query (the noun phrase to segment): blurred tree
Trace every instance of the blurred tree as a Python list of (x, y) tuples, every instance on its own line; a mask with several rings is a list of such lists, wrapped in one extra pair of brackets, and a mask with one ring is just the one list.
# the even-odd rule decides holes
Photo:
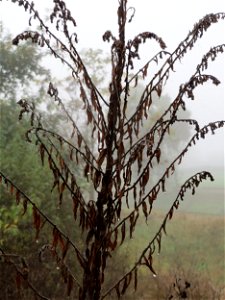
[[(52, 175), (48, 167), (40, 165), (40, 159), (36, 146), (25, 141), (25, 135), (27, 131), (31, 126), (30, 121), (25, 118), (19, 121), (20, 109), (17, 102), (22, 92), (21, 85), (26, 86), (25, 97), (29, 92), (29, 96), (37, 106), (41, 107), (43, 102), (44, 85), (47, 78), (50, 79), (50, 72), (41, 65), (43, 55), (31, 44), (27, 46), (16, 47), (12, 45), (12, 35), (5, 33), (3, 24), (1, 22), (0, 27), (0, 89), (0, 167), (3, 172), (7, 174), (11, 179), (16, 181), (18, 186), (24, 190), (33, 199), (34, 203), (43, 209), (47, 215), (51, 215), (52, 220), (60, 224), (62, 228), (69, 228), (68, 223), (71, 222), (70, 215), (67, 213), (70, 208), (67, 204), (62, 211), (58, 209), (58, 204), (55, 200), (55, 191), (51, 192), (52, 182)], [(11, 201), (11, 198), (7, 191), (0, 186), (0, 247), (11, 250), (19, 255), (25, 256), (31, 266), (33, 264), (36, 271), (34, 275), (37, 279), (38, 284), (44, 285), (44, 274), (50, 271), (42, 270), (42, 276), (39, 276), (39, 270), (35, 253), (38, 253), (41, 244), (48, 242), (45, 236), (40, 237), (39, 242), (31, 246), (29, 240), (32, 225), (30, 221), (32, 214), (32, 210), (28, 209), (28, 213), (23, 216), (23, 210), (18, 210), (17, 204)], [(1, 299), (14, 299), (18, 297), (12, 280), (9, 285), (5, 285), (5, 278), (11, 278), (11, 269), (3, 265), (0, 261), (0, 279)], [(42, 110), (42, 121), (48, 124), (49, 128), (56, 128), (61, 121), (60, 115), (54, 112)], [(48, 290), (50, 294), (52, 290), (56, 291), (53, 284), (48, 284)], [(27, 299), (30, 299), (31, 295), (28, 292)], [(37, 83), (39, 88), (33, 88)], [(43, 229), (49, 236), (48, 230)], [(54, 269), (52, 273), (54, 279)]]
[[(42, 56), (33, 45), (23, 46), (17, 48), (12, 45), (12, 36), (4, 30), (4, 26), (0, 22), (0, 110), (0, 161), (1, 169), (5, 171), (10, 177), (15, 179), (21, 187), (25, 188), (32, 179), (34, 184), (38, 182), (38, 177), (40, 178), (41, 169), (35, 148), (27, 143), (24, 143), (25, 133), (31, 124), (27, 121), (19, 122), (18, 118), (20, 113), (18, 104), (16, 104), (22, 85), (30, 86), (38, 77), (44, 77), (49, 74), (48, 70), (40, 66)], [(9, 213), (15, 211), (15, 204), (10, 203), (8, 194), (4, 193), (3, 189), (1, 189), (3, 204), (1, 201), (1, 231), (3, 225), (8, 230), (13, 227), (8, 224), (15, 224), (14, 213)], [(36, 184), (36, 188), (31, 188), (28, 192), (35, 195), (40, 199), (43, 195)], [(8, 223), (3, 223), (3, 215), (7, 215)], [(34, 96), (41, 98), (41, 91)], [(5, 236), (2, 234), (2, 241)], [(42, 188), (45, 190), (46, 186)], [(7, 210), (3, 207), (6, 206)]]
[[(58, 128), (66, 136), (68, 136), (68, 128), (64, 131), (62, 124), (66, 123), (65, 117), (48, 101), (46, 106), (46, 99), (44, 89), (44, 85), (46, 81), (46, 77), (50, 78), (50, 72), (45, 67), (41, 66), (43, 56), (33, 44), (16, 47), (12, 45), (12, 36), (5, 32), (3, 24), (1, 22), (0, 51), (1, 64), (0, 107), (0, 169), (10, 178), (33, 199), (35, 204), (45, 211), (47, 215), (51, 216), (51, 220), (59, 224), (62, 229), (69, 233), (71, 220), (72, 215), (68, 213), (71, 209), (70, 203), (64, 203), (64, 210), (59, 210), (56, 200), (55, 191), (51, 192), (52, 186), (52, 175), (48, 167), (40, 165), (40, 158), (36, 146), (25, 141), (25, 134), (30, 129), (31, 125), (29, 120), (25, 118), (19, 121), (20, 110), (19, 105), (16, 103), (22, 93), (29, 96), (39, 108), (37, 112), (41, 111), (42, 120), (50, 130)], [(11, 201), (9, 193), (0, 185), (1, 204), (0, 209), (0, 246), (11, 251), (24, 256), (28, 259), (29, 265), (35, 260), (36, 275), (37, 283), (44, 286), (43, 276), (39, 277), (39, 268), (36, 261), (36, 255), (34, 255), (40, 248), (39, 244), (47, 243), (48, 239), (41, 237), (39, 242), (32, 247), (29, 243), (29, 236), (31, 228), (30, 217), (33, 214), (31, 210), (21, 218), (23, 210), (18, 210), (17, 204)], [(101, 51), (88, 49), (83, 52), (83, 55), (89, 63), (90, 70), (98, 83), (103, 82), (104, 72), (104, 59)], [(74, 102), (70, 88), (71, 81), (66, 77), (67, 85), (59, 84), (72, 97), (68, 102), (68, 109), (72, 108), (75, 113), (73, 118), (79, 118), (79, 113), (83, 112), (79, 105), (75, 111), (72, 103)], [(0, 276), (0, 287), (2, 291), (2, 297), (10, 297), (9, 289), (5, 285), (3, 277), (10, 277), (11, 269), (5, 269), (2, 264), (2, 272)], [(86, 180), (83, 180), (82, 166), (78, 166), (75, 171), (77, 175), (80, 186), (91, 194), (93, 190)], [(47, 293), (51, 293), (53, 288), (57, 295), (57, 293), (53, 283), (46, 287)], [(89, 143), (94, 146), (91, 141), (91, 133), (86, 131), (86, 137)], [(91, 65), (91, 61), (96, 61), (95, 69), (92, 69), (95, 64)], [(26, 86), (24, 91), (21, 90), (21, 84)], [(37, 91), (33, 90), (33, 85), (38, 86)], [(15, 298), (16, 294), (14, 290), (11, 296)], [(79, 237), (81, 245), (83, 239)], [(9, 73), (9, 81), (6, 80)], [(45, 106), (42, 105), (45, 98)], [(30, 298), (29, 292), (26, 296)]]
[[(10, 99), (15, 98), (19, 91), (21, 92), (21, 87), (25, 87), (23, 91), (23, 95), (31, 92), (29, 88), (33, 82), (44, 82), (48, 78), (50, 74), (48, 70), (41, 65), (41, 61), (43, 56), (38, 49), (31, 44), (16, 47), (12, 45), (12, 36), (4, 30), (3, 22), (0, 22), (0, 54), (1, 52), (0, 61), (0, 94), (2, 99)], [(32, 86), (32, 91), (34, 94), (34, 86)], [(40, 84), (38, 87), (40, 92)]]

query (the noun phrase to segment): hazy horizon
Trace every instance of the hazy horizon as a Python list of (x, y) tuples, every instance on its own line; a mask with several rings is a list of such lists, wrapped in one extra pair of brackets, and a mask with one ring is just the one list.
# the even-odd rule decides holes
[[(167, 50), (172, 51), (193, 27), (198, 20), (208, 13), (217, 12), (224, 10), (224, 1), (220, 0), (212, 1), (207, 0), (202, 4), (195, 0), (185, 1), (174, 0), (170, 1), (152, 2), (143, 3), (130, 0), (127, 5), (136, 7), (136, 14), (131, 24), (129, 24), (127, 32), (128, 36), (134, 36), (139, 32), (148, 30), (154, 32), (164, 39), (168, 47)], [(89, 1), (77, 1), (67, 0), (66, 2), (79, 26), (75, 29), (78, 34), (79, 43), (77, 47), (81, 49), (89, 47), (102, 49), (110, 54), (110, 44), (102, 42), (102, 34), (107, 30), (112, 30), (115, 34), (117, 29), (116, 13), (117, 1), (105, 1), (101, 0)], [(205, 73), (215, 75), (221, 80), (221, 84), (217, 88), (210, 83), (196, 89), (194, 102), (187, 98), (186, 104), (187, 108), (191, 113), (192, 118), (196, 118), (201, 126), (210, 122), (224, 119), (224, 100), (225, 96), (224, 79), (225, 61), (223, 55), (219, 55), (215, 62), (210, 62), (209, 68)], [(176, 96), (180, 84), (186, 82), (201, 59), (202, 55), (208, 51), (211, 47), (222, 43), (225, 35), (225, 30), (224, 21), (220, 20), (217, 24), (213, 24), (194, 48), (184, 59), (181, 63), (176, 65), (175, 71), (170, 78), (164, 94), (168, 94), (172, 98)], [(216, 131), (215, 136), (207, 135), (205, 140), (200, 140), (195, 147), (191, 147), (186, 156), (183, 162), (183, 167), (188, 169), (195, 167), (224, 168), (224, 129), (220, 129)], [(0, 2), (1, 12), (1, 18), (5, 27), (14, 35), (19, 33), (28, 27), (29, 14), (24, 12), (24, 10), (11, 2)], [(142, 62), (144, 63), (151, 54), (159, 50), (155, 42), (151, 41), (141, 46)], [(36, 1), (36, 5), (41, 11), (43, 17), (52, 7), (52, 1)], [(61, 69), (52, 75), (56, 76), (61, 73)], [(138, 61), (137, 66), (141, 65)]]

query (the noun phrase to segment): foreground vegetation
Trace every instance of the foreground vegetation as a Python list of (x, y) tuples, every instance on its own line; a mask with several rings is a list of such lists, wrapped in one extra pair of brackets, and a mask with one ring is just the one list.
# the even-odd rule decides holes
[[(179, 281), (182, 288), (186, 282), (190, 284), (186, 290), (187, 295), (187, 299), (199, 300), (224, 299), (225, 280), (224, 265), (224, 215), (216, 215), (181, 212), (178, 212), (172, 222), (168, 223), (167, 230), (167, 235), (162, 244), (162, 252), (154, 258), (154, 265), (157, 272), (157, 277), (150, 276), (147, 270), (143, 269), (141, 273), (140, 287), (135, 295), (135, 299), (139, 300), (144, 299), (148, 300), (165, 299), (170, 299), (169, 296), (173, 293), (175, 299), (180, 299), (176, 293), (178, 288), (176, 282)], [(120, 257), (124, 257), (128, 265), (120, 267), (125, 270), (138, 256), (146, 241), (157, 228), (161, 222), (164, 214), (162, 210), (156, 210), (148, 223), (148, 227), (146, 228), (145, 220), (141, 219), (137, 226), (137, 231), (133, 240), (128, 243), (123, 251), (119, 253)], [(134, 295), (132, 291), (123, 299), (133, 299)], [(203, 194), (200, 193), (199, 198), (200, 199)], [(222, 197), (220, 203), (222, 208)]]
[[(133, 290), (137, 291), (136, 299), (188, 298), (199, 299), (217, 299), (221, 292), (211, 287), (206, 279), (198, 276), (205, 269), (200, 243), (196, 243), (199, 250), (193, 253), (194, 261), (188, 255), (192, 247), (192, 236), (197, 234), (198, 242), (202, 242), (207, 254), (214, 243), (219, 250), (219, 259), (212, 262), (221, 266), (220, 227), (213, 226), (212, 236), (207, 234), (210, 242), (204, 245), (205, 224), (201, 226), (192, 219), (189, 232), (184, 230), (183, 217), (177, 223), (172, 235), (167, 235), (171, 220), (176, 214), (177, 210), (189, 194), (194, 195), (198, 187), (206, 180), (214, 181), (213, 175), (204, 169), (192, 174), (176, 185), (177, 173), (187, 152), (200, 140), (224, 126), (224, 120), (214, 121), (201, 127), (197, 119), (191, 119), (190, 115), (182, 116), (181, 111), (186, 112), (186, 102), (195, 99), (195, 89), (209, 81), (216, 86), (221, 82), (216, 77), (207, 73), (208, 63), (224, 52), (225, 45), (221, 44), (209, 49), (203, 56), (187, 81), (180, 84), (176, 97), (168, 101), (163, 95), (164, 87), (177, 65), (209, 28), (213, 24), (225, 18), (225, 13), (209, 14), (200, 20), (173, 52), (167, 52), (164, 40), (153, 32), (143, 32), (128, 40), (126, 36), (126, 24), (132, 21), (136, 10), (128, 5), (127, 0), (119, 0), (117, 14), (118, 34), (114, 35), (108, 29), (103, 36), (104, 41), (111, 43), (111, 76), (106, 94), (101, 93), (76, 47), (77, 41), (76, 22), (63, 0), (54, 0), (53, 10), (44, 21), (32, 2), (25, 0), (13, 0), (30, 15), (30, 27), (35, 19), (39, 24), (38, 31), (25, 31), (16, 36), (12, 42), (15, 47), (27, 40), (42, 47), (46, 47), (51, 54), (67, 66), (71, 75), (71, 88), (75, 90), (71, 102), (63, 99), (64, 93), (59, 91), (60, 86), (53, 78), (49, 83), (45, 93), (54, 106), (53, 115), (41, 114), (38, 102), (50, 107), (44, 99), (43, 89), (38, 90), (35, 99), (23, 98), (17, 102), (20, 106), (19, 121), (24, 117), (24, 126), (30, 125), (25, 134), (29, 147), (22, 142), (20, 155), (18, 155), (18, 141), (12, 129), (16, 122), (6, 118), (3, 130), (4, 141), (0, 144), (4, 156), (2, 169), (0, 173), (0, 180), (5, 188), (0, 209), (6, 219), (0, 224), (2, 234), (0, 250), (3, 299), (59, 299), (100, 300), (124, 297), (133, 299)], [(139, 47), (148, 40), (155, 40), (160, 50), (136, 74), (133, 67), (139, 57)], [(131, 114), (128, 107), (131, 102), (131, 86), (141, 87), (141, 92)], [(172, 199), (164, 214), (154, 211), (160, 199), (167, 200), (167, 196)], [(197, 266), (191, 272), (193, 278), (197, 275), (196, 283), (186, 274), (185, 259)], [(11, 97), (10, 107), (2, 102), (5, 111), (14, 112), (16, 91)], [(171, 258), (164, 267), (162, 261), (163, 247)], [(149, 73), (153, 62), (159, 66), (157, 73)], [(81, 119), (73, 111), (82, 107)], [(39, 83), (37, 78), (33, 78), (30, 88)], [(162, 103), (161, 110), (156, 110), (155, 102)], [(179, 240), (185, 234), (189, 243)], [(8, 140), (14, 146), (5, 149)], [(177, 147), (169, 147), (174, 139)], [(23, 210), (17, 215), (17, 205)], [(145, 79), (143, 88), (138, 82)], [(36, 159), (35, 152), (40, 156), (40, 161)], [(13, 197), (16, 204), (10, 204)], [(207, 264), (207, 270), (214, 272)], [(6, 96), (7, 84), (3, 91)], [(18, 84), (12, 80), (13, 87)], [(55, 31), (59, 31), (60, 40)], [(59, 120), (61, 114), (64, 118)]]
[[(175, 299), (177, 289), (176, 282), (178, 281), (182, 288), (187, 281), (190, 285), (186, 290), (188, 299), (209, 300), (213, 299), (223, 300), (224, 282), (224, 216), (211, 215), (192, 213), (178, 212), (172, 222), (168, 223), (167, 230), (167, 236), (164, 238), (160, 255), (156, 255), (154, 261), (155, 270), (157, 270), (157, 276), (153, 277), (146, 269), (141, 269), (140, 276), (139, 288), (135, 293), (135, 299), (132, 288), (123, 299), (149, 300), (166, 299), (173, 293)], [(113, 260), (111, 263), (110, 274), (107, 284), (112, 284), (122, 270), (124, 273), (130, 266), (136, 258), (148, 239), (160, 223), (164, 214), (161, 210), (156, 210), (146, 226), (145, 221), (142, 217), (137, 225), (137, 231), (133, 239), (123, 247), (125, 249), (118, 250), (117, 257), (119, 264), (115, 265)], [(42, 292), (49, 295), (52, 300), (57, 300), (62, 299), (54, 293), (61, 288), (61, 284), (59, 271), (55, 265), (54, 279), (50, 279), (48, 272), (52, 272), (53, 263), (48, 263), (44, 262), (45, 266), (38, 264), (37, 255), (40, 250), (40, 244), (36, 244), (36, 250), (32, 249), (34, 253), (30, 256), (29, 249), (23, 249), (22, 244), (20, 247), (21, 253), (29, 258), (29, 265), (37, 267), (33, 278), (41, 288)], [(15, 284), (12, 277), (11, 289), (5, 283), (4, 272), (1, 272), (0, 279), (1, 299), (14, 300), (18, 296), (17, 292), (13, 287)], [(27, 290), (23, 293), (24, 300), (29, 300), (31, 296)], [(6, 269), (4, 265), (0, 263), (0, 268), (4, 269), (5, 273), (9, 274), (10, 266)], [(117, 299), (117, 295), (113, 294), (106, 299)], [(11, 234), (10, 229), (8, 234)], [(13, 248), (18, 246), (14, 245)]]

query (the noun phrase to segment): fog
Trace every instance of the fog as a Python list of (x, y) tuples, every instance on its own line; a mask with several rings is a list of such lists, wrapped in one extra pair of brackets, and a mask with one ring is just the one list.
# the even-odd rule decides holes
[[(127, 33), (128, 39), (143, 31), (150, 31), (155, 33), (162, 38), (166, 42), (168, 51), (173, 51), (178, 44), (183, 40), (196, 22), (205, 15), (212, 12), (220, 12), (224, 10), (224, 0), (212, 0), (201, 1), (191, 0), (187, 1), (173, 0), (169, 1), (165, 0), (161, 1), (139, 1), (129, 0), (128, 5), (136, 7), (136, 13), (132, 23), (128, 25)], [(118, 1), (114, 0), (109, 1), (101, 0), (90, 1), (84, 0), (67, 0), (66, 2), (72, 13), (76, 21), (78, 26), (76, 30), (79, 42), (78, 49), (89, 48), (99, 48), (110, 54), (110, 45), (102, 42), (102, 34), (107, 30), (111, 30), (115, 35), (117, 32), (116, 9)], [(221, 83), (218, 87), (208, 83), (195, 90), (195, 101), (187, 100), (187, 108), (191, 111), (192, 117), (198, 120), (201, 126), (212, 121), (224, 119), (224, 79), (225, 61), (223, 55), (219, 55), (216, 61), (212, 63), (206, 73), (214, 75), (220, 79)], [(202, 55), (208, 51), (210, 47), (224, 43), (225, 29), (225, 24), (223, 20), (218, 23), (213, 24), (203, 37), (181, 63), (176, 65), (175, 71), (169, 81), (165, 91), (171, 98), (175, 97), (179, 89), (179, 85), (186, 82), (195, 69), (196, 65), (200, 62)], [(184, 160), (184, 168), (200, 168), (208, 169), (212, 171), (224, 167), (224, 130), (221, 129), (216, 132), (215, 136), (208, 135), (206, 139), (199, 142), (197, 146), (192, 148)], [(24, 12), (23, 8), (8, 1), (1, 1), (0, 5), (1, 19), (5, 27), (14, 35), (21, 32), (28, 27), (29, 14)], [(159, 49), (154, 41), (151, 41), (142, 46), (142, 60), (138, 62), (136, 67), (138, 68), (151, 57)], [(51, 8), (53, 1), (40, 0), (35, 1), (43, 17)], [(62, 72), (60, 70), (52, 68), (56, 72), (55, 77)]]

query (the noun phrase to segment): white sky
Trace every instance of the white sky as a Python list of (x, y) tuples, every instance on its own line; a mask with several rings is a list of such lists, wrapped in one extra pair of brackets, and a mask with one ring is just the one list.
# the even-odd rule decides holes
[[(148, 0), (128, 0), (128, 6), (134, 6), (136, 9), (136, 13), (132, 23), (128, 27), (127, 34), (130, 39), (142, 31), (150, 31), (155, 33), (165, 41), (168, 47), (167, 51), (173, 51), (176, 46), (183, 40), (196, 22), (205, 15), (212, 12), (220, 12), (225, 11), (225, 7), (224, 0), (169, 0), (154, 1)], [(110, 53), (110, 49), (108, 43), (103, 43), (102, 36), (106, 30), (111, 30), (115, 35), (117, 31), (116, 8), (117, 10), (118, 0), (66, 0), (67, 5), (75, 19), (78, 25), (77, 30), (79, 42), (78, 48), (100, 48)], [(197, 90), (196, 94), (196, 101), (189, 101), (188, 107), (192, 112), (193, 117), (199, 120), (202, 125), (211, 121), (224, 119), (224, 76), (225, 64), (224, 56), (220, 55), (215, 63), (212, 64), (207, 73), (215, 75), (223, 82), (219, 87), (215, 88), (212, 84), (208, 84)], [(196, 45), (190, 54), (183, 60), (181, 66), (177, 65), (176, 73), (174, 74), (166, 91), (172, 96), (176, 94), (179, 84), (185, 82), (194, 70), (196, 65), (200, 62), (202, 55), (208, 51), (210, 47), (224, 43), (225, 33), (225, 20), (211, 26), (204, 36)], [(224, 134), (221, 129), (213, 138), (210, 137), (194, 149), (197, 165), (220, 165), (224, 163)], [(9, 1), (4, 0), (0, 2), (0, 16), (5, 26), (11, 33), (16, 34), (21, 32), (28, 26), (29, 14), (24, 12), (23, 8), (19, 7)], [(157, 44), (153, 41), (143, 46), (143, 62), (152, 57), (151, 50), (158, 51)], [(53, 1), (47, 0), (38, 0), (34, 1), (44, 17), (47, 8), (51, 8)]]

